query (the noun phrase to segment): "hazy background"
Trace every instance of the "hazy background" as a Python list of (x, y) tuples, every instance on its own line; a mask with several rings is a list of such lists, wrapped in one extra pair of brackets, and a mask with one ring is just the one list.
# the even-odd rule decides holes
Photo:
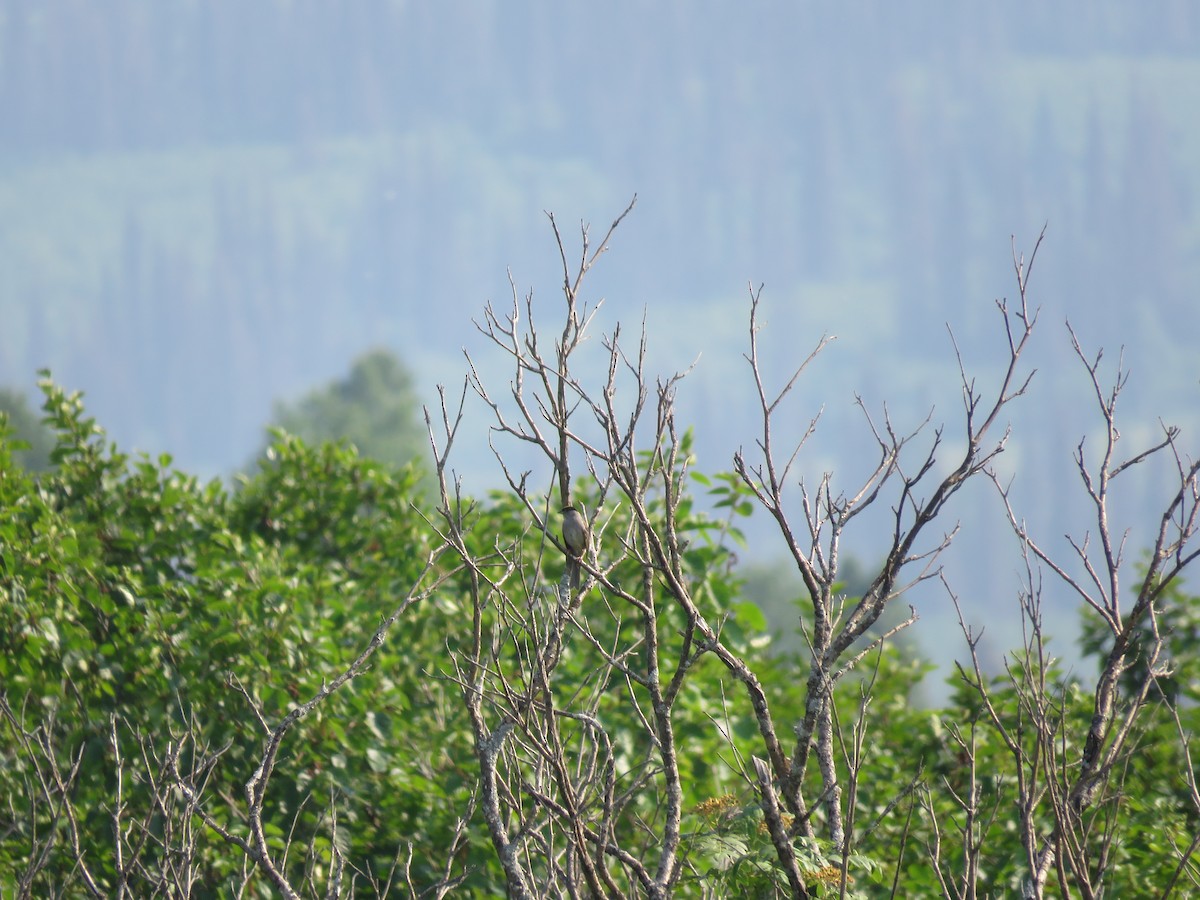
[[(982, 385), (1004, 359), (993, 299), (1014, 294), (1010, 238), (1026, 255), (1049, 223), (1031, 285), (1043, 317), (1031, 358), (1040, 369), (1004, 462), (1022, 512), (1051, 545), (1068, 529), (1083, 532), (1069, 453), (1095, 423), (1086, 375), (1071, 357), (1063, 320), (1069, 317), (1089, 352), (1103, 346), (1132, 369), (1122, 413), (1129, 454), (1157, 436), (1159, 418), (1180, 425), (1192, 449), (1200, 426), (1200, 216), (1200, 6), (1190, 2), (831, 3), (563, 2), (188, 2), (0, 0), (0, 384), (32, 391), (36, 368), (47, 365), (64, 386), (86, 390), (89, 409), (122, 447), (173, 454), (181, 467), (211, 477), (243, 467), (259, 444), (273, 405), (345, 373), (353, 358), (378, 345), (394, 349), (415, 373), (420, 396), (431, 403), (436, 383), (461, 384), (464, 346), (505, 384), (472, 324), (486, 302), (508, 303), (507, 271), (553, 315), (560, 276), (545, 209), (571, 230), (584, 218), (599, 236), (636, 191), (640, 200), (590, 285), (607, 302), (597, 326), (648, 324), (653, 369), (666, 373), (700, 360), (681, 390), (680, 417), (697, 425), (700, 470), (727, 471), (735, 447), (752, 444), (756, 417), (744, 360), (748, 284), (764, 283), (764, 368), (777, 385), (826, 331), (840, 336), (799, 387), (792, 410), (796, 433), (824, 406), (823, 426), (801, 468), (812, 477), (831, 467), (846, 487), (875, 460), (854, 394), (908, 426), (933, 416), (960, 425), (959, 389), (947, 324)], [(969, 609), (1003, 648), (1015, 637), (1016, 547), (988, 490), (973, 490), (950, 510), (964, 525), (948, 571)], [(1163, 502), (1166, 481), (1135, 471), (1116, 505), (1123, 522), (1144, 528)], [(923, 595), (918, 638), (939, 659), (959, 648), (942, 593)], [(472, 437), (458, 461), (472, 493), (498, 485), (477, 407)], [(770, 561), (780, 547), (759, 527), (750, 557)], [(848, 549), (868, 563), (879, 549), (868, 529)], [(1077, 614), (1056, 604), (1051, 631), (1069, 634)]]

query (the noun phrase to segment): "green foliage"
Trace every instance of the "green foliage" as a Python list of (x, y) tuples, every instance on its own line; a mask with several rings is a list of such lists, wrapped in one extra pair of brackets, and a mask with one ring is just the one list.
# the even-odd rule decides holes
[(312, 391), (294, 403), (277, 403), (273, 415), (273, 427), (297, 436), (309, 444), (344, 440), (356, 447), (361, 455), (380, 462), (399, 466), (411, 464), (424, 456), (427, 442), (411, 375), (396, 356), (388, 350), (376, 349), (358, 358), (345, 378)]
[[(691, 840), (692, 863), (699, 873), (699, 879), (720, 896), (755, 898), (782, 898), (792, 896), (788, 880), (777, 861), (777, 854), (758, 806), (742, 807), (734, 795), (728, 794), (703, 801), (690, 812), (698, 827)], [(801, 873), (812, 897), (839, 897), (842, 875), (841, 860), (832, 855), (827, 842), (796, 836), (791, 843)], [(856, 885), (861, 881), (875, 880), (881, 870), (876, 862), (859, 854), (850, 854), (849, 866), (854, 875), (848, 875), (846, 898), (870, 897), (870, 892)]]
[[(170, 458), (130, 460), (105, 442), (103, 432), (83, 414), (80, 399), (46, 383), (46, 411), (60, 438), (53, 454), (58, 469), (34, 478), (0, 458), (0, 546), (4, 547), (0, 572), (0, 683), (27, 730), (53, 717), (55, 747), (63, 766), (81, 748), (83, 759), (73, 797), (83, 811), (83, 847), (102, 884), (113, 884), (111, 820), (119, 754), (126, 765), (138, 770), (143, 736), (158, 755), (187, 727), (194, 731), (190, 754), (225, 748), (211, 771), (208, 798), (217, 819), (236, 822), (243, 785), (258, 763), (264, 739), (257, 712), (271, 723), (343, 669), (412, 586), (429, 550), (422, 519), (411, 505), (416, 495), (413, 473), (386, 470), (337, 445), (313, 449), (287, 437), (272, 451), (273, 464), (231, 494), (218, 482), (203, 484), (170, 468)], [(348, 856), (384, 873), (405, 840), (436, 842), (465, 806), (467, 734), (454, 715), (453, 691), (424, 673), (459, 610), (441, 597), (396, 625), (372, 667), (295, 728), (284, 743), (288, 774), (272, 782), (268, 807), (280, 841), (291, 828), (299, 846), (327, 829), (321, 807), (335, 801)], [(44, 804), (7, 822), (0, 845), (0, 872), (22, 871), (35, 836), (57, 826), (52, 811)], [(207, 831), (201, 843), (199, 884), (213, 892), (242, 870), (238, 855)], [(17, 751), (12, 726), (5, 733), (0, 795), (30, 798), (30, 762)], [(153, 815), (141, 775), (124, 781), (127, 820)], [(63, 884), (70, 876), (69, 842), (60, 838), (39, 885)], [(435, 860), (418, 860), (413, 875), (429, 879)]]

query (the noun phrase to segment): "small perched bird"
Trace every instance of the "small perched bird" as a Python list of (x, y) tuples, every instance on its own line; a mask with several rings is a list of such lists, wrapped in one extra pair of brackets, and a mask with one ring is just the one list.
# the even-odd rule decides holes
[(572, 589), (578, 589), (580, 581), (580, 561), (588, 550), (590, 542), (588, 522), (585, 516), (573, 504), (563, 507), (562, 539), (567, 552), (567, 571), (569, 583)]

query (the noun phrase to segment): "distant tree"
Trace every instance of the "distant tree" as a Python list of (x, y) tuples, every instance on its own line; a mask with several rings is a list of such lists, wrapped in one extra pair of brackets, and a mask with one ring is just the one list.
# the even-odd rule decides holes
[(24, 394), (14, 389), (0, 387), (0, 418), (6, 421), (7, 426), (6, 433), (9, 440), (13, 439), (28, 446), (13, 451), (13, 460), (30, 471), (43, 471), (51, 468), (50, 451), (54, 444), (54, 438), (50, 431), (41, 421), (37, 413), (31, 409)]
[(358, 358), (345, 377), (313, 390), (293, 403), (276, 402), (271, 426), (295, 435), (312, 444), (342, 440), (354, 445), (362, 456), (393, 465), (405, 465), (421, 457), (426, 439), (411, 374), (391, 351), (377, 348)]

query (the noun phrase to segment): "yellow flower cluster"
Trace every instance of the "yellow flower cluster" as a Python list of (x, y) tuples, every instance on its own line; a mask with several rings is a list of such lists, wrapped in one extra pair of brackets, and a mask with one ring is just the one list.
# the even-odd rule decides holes
[[(807, 871), (802, 873), (807, 881), (815, 881), (821, 883), (833, 885), (840, 882), (841, 872), (839, 867), (832, 865), (827, 865), (815, 871)], [(853, 882), (854, 878), (848, 875), (847, 882)]]
[(694, 811), (698, 814), (711, 817), (716, 816), (725, 812), (738, 806), (737, 798), (732, 794), (726, 794), (721, 796), (708, 799), (696, 805)]

